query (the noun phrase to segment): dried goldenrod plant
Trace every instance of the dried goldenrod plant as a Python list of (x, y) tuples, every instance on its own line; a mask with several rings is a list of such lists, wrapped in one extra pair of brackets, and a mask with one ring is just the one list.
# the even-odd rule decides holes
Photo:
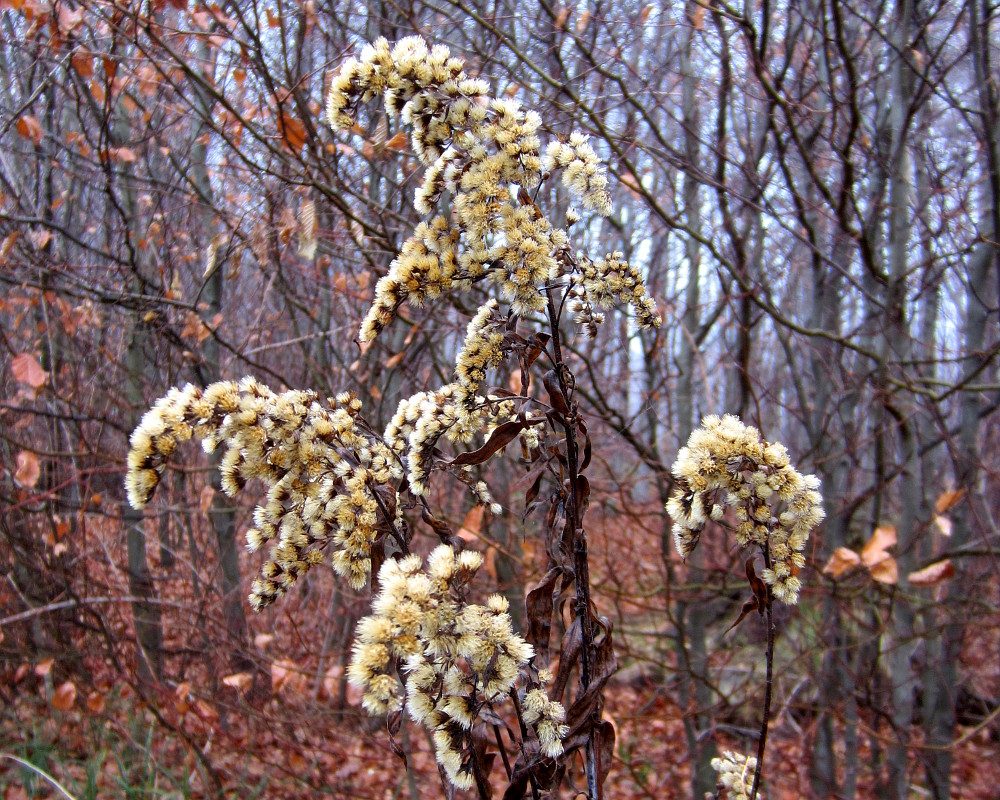
[[(613, 208), (605, 170), (587, 137), (577, 132), (542, 149), (540, 116), (515, 101), (493, 97), (487, 82), (469, 76), (448, 49), (412, 36), (393, 45), (381, 38), (344, 63), (330, 86), (325, 115), (335, 132), (351, 128), (361, 105), (380, 99), (389, 117), (408, 128), (412, 150), (425, 168), (412, 205), (423, 217), (377, 284), (357, 338), (368, 343), (393, 322), (402, 304), (430, 304), (455, 291), (492, 294), (469, 321), (450, 384), (404, 398), (383, 431), (366, 420), (360, 400), (348, 392), (327, 400), (310, 391), (275, 392), (251, 378), (173, 389), (147, 412), (131, 438), (126, 484), (130, 503), (139, 510), (150, 501), (178, 444), (197, 438), (209, 452), (221, 447), (222, 489), (232, 496), (254, 479), (268, 487), (245, 538), (251, 552), (267, 547), (268, 556), (252, 586), (249, 603), (258, 611), (276, 600), (318, 564), (327, 563), (354, 588), (372, 587), (372, 613), (357, 624), (349, 679), (363, 691), (363, 707), (371, 714), (387, 714), (393, 736), (404, 712), (430, 731), (442, 773), (454, 785), (490, 797), (490, 767), (499, 753), (509, 783), (505, 797), (541, 794), (560, 784), (574, 752), (583, 753), (588, 797), (598, 799), (613, 754), (613, 727), (602, 719), (604, 685), (616, 667), (609, 623), (597, 614), (590, 593), (585, 514), (589, 499), (590, 438), (575, 394), (576, 379), (565, 355), (563, 324), (570, 318), (582, 335), (594, 337), (607, 309), (629, 305), (639, 328), (661, 323), (640, 273), (616, 252), (592, 259), (572, 248), (568, 230), (556, 227), (537, 202), (541, 186), (559, 179), (587, 214), (609, 215)], [(680, 492), (670, 503), (681, 553), (689, 553), (707, 519), (720, 517), (722, 504), (735, 506), (741, 543), (756, 543), (765, 550), (767, 597), (795, 601), (802, 546), (815, 517), (815, 485), (791, 469), (780, 445), (766, 445), (728, 416), (689, 443), (675, 467)], [(548, 486), (544, 577), (526, 593), (528, 631), (514, 632), (506, 599), (494, 594), (483, 604), (472, 602), (472, 582), (482, 561), (434, 512), (428, 500), (429, 483), (445, 476), (468, 489), (470, 500), (498, 515), (501, 511), (477, 469), (516, 443), (529, 484), (526, 503), (545, 506), (541, 486)], [(506, 362), (520, 368), (520, 392), (491, 386), (490, 374)], [(440, 540), (424, 561), (414, 550), (419, 520)], [(571, 592), (572, 623), (560, 638), (554, 599)], [(530, 391), (534, 373), (541, 372), (542, 400)], [(776, 520), (769, 517), (778, 497), (788, 508)], [(568, 227), (582, 220), (581, 211), (567, 210)]]
[(753, 611), (766, 618), (767, 627), (765, 696), (757, 756), (752, 758), (729, 752), (711, 763), (719, 774), (719, 791), (726, 791), (730, 800), (757, 800), (767, 738), (772, 693), (775, 628), (772, 617), (773, 600), (795, 605), (802, 585), (798, 573), (805, 564), (803, 552), (809, 534), (824, 518), (819, 480), (813, 475), (801, 475), (790, 463), (785, 446), (763, 440), (759, 431), (731, 415), (705, 417), (678, 455), (672, 467), (677, 488), (665, 507), (674, 522), (673, 532), (677, 551), (685, 559), (694, 551), (709, 521), (724, 522), (727, 508), (732, 510), (736, 543), (742, 548), (757, 548), (765, 566), (758, 578), (753, 554), (746, 562), (746, 575), (752, 591), (733, 627)]
[[(222, 489), (232, 496), (255, 478), (268, 488), (245, 538), (250, 552), (266, 547), (269, 555), (252, 587), (249, 602), (258, 611), (279, 598), (317, 564), (328, 563), (356, 589), (372, 582), (372, 613), (358, 623), (349, 677), (363, 692), (363, 705), (371, 714), (387, 714), (397, 728), (401, 710), (430, 730), (441, 769), (453, 785), (489, 794), (490, 727), (510, 784), (509, 794), (540, 793), (559, 783), (573, 751), (584, 751), (589, 795), (596, 798), (611, 762), (612, 728), (601, 719), (604, 684), (615, 668), (609, 623), (596, 615), (590, 595), (583, 517), (589, 497), (590, 442), (574, 393), (575, 378), (563, 355), (561, 321), (568, 315), (591, 337), (612, 305), (630, 305), (640, 327), (661, 322), (640, 273), (614, 252), (593, 260), (572, 249), (567, 230), (555, 227), (534, 200), (545, 181), (560, 180), (587, 213), (611, 213), (606, 172), (587, 137), (577, 133), (542, 150), (539, 115), (512, 100), (493, 97), (487, 82), (470, 77), (447, 49), (411, 36), (392, 46), (382, 38), (342, 65), (329, 90), (325, 113), (335, 132), (352, 127), (361, 105), (381, 98), (388, 116), (409, 129), (412, 150), (426, 168), (412, 204), (424, 216), (380, 280), (357, 337), (367, 343), (393, 322), (401, 305), (431, 303), (450, 293), (495, 288), (468, 324), (451, 383), (404, 398), (383, 431), (366, 421), (360, 400), (348, 392), (326, 400), (309, 391), (275, 392), (253, 379), (173, 389), (147, 412), (131, 439), (126, 486), (133, 507), (147, 505), (179, 443), (198, 438), (209, 452), (221, 447)], [(517, 443), (536, 501), (546, 476), (550, 484), (546, 574), (527, 599), (531, 629), (523, 636), (514, 631), (506, 599), (494, 594), (482, 605), (472, 602), (470, 583), (482, 561), (430, 509), (428, 483), (442, 472), (468, 488), (471, 501), (501, 514), (477, 468)], [(552, 590), (575, 592), (574, 623), (551, 653)], [(518, 394), (489, 385), (490, 373), (506, 361), (521, 367), (522, 387)], [(418, 518), (441, 540), (424, 562), (413, 550)], [(534, 399), (528, 388), (539, 363), (546, 400)], [(579, 685), (569, 709), (563, 706), (572, 673)], [(513, 712), (513, 729), (498, 712), (505, 703)], [(570, 208), (566, 220), (579, 221), (582, 214)]]

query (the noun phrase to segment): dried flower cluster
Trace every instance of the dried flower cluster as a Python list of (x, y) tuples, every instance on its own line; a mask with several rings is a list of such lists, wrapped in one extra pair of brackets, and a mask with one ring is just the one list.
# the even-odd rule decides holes
[[(493, 594), (484, 606), (466, 602), (466, 586), (482, 563), (482, 555), (467, 550), (457, 554), (450, 546), (440, 545), (429, 555), (425, 572), (417, 555), (385, 563), (379, 572), (380, 591), (373, 604), (374, 614), (359, 621), (349, 673), (351, 682), (363, 690), (363, 705), (373, 715), (398, 710), (404, 702), (411, 717), (432, 732), (437, 758), (454, 784), (469, 789), (474, 781), (469, 751), (471, 731), (481, 708), (493, 701), (502, 699), (514, 688), (517, 677), (533, 656), (532, 647), (513, 631), (506, 598)], [(534, 688), (526, 693), (524, 703), (533, 710), (524, 719), (534, 725), (544, 753), (553, 757), (562, 752), (564, 710), (560, 704), (549, 700), (542, 689)], [(392, 674), (401, 667), (405, 688)]]
[[(468, 325), (451, 384), (404, 398), (381, 436), (362, 418), (360, 401), (346, 393), (324, 402), (311, 391), (274, 392), (252, 379), (171, 390), (143, 418), (132, 436), (126, 483), (130, 502), (137, 510), (149, 502), (178, 443), (199, 438), (209, 453), (221, 445), (222, 488), (232, 496), (254, 478), (267, 485), (266, 499), (255, 509), (246, 544), (252, 553), (268, 543), (269, 557), (252, 587), (250, 602), (259, 612), (325, 558), (357, 589), (369, 581), (374, 546), (391, 536), (405, 553), (381, 566), (373, 613), (358, 624), (349, 679), (364, 690), (364, 707), (373, 715), (405, 709), (432, 732), (438, 760), (453, 783), (467, 789), (475, 781), (473, 728), (491, 706), (516, 692), (520, 719), (546, 758), (562, 754), (566, 711), (541, 688), (551, 676), (534, 670), (532, 647), (513, 631), (506, 599), (493, 595), (482, 605), (468, 602), (468, 585), (483, 557), (442, 545), (430, 553), (425, 570), (418, 557), (410, 554), (404, 509), (424, 503), (431, 471), (445, 468), (469, 488), (475, 500), (497, 514), (502, 511), (473, 469), (519, 436), (528, 451), (539, 451), (546, 414), (529, 407), (539, 401), (487, 386), (487, 376), (515, 350), (524, 371), (546, 346), (542, 334), (530, 341), (517, 333), (517, 319), (547, 310), (558, 335), (561, 291), (568, 295), (570, 310), (592, 335), (612, 304), (631, 304), (641, 327), (660, 324), (640, 274), (616, 252), (594, 263), (571, 249), (566, 231), (552, 225), (529, 193), (556, 172), (584, 208), (606, 216), (612, 212), (606, 172), (586, 136), (578, 134), (541, 152), (541, 117), (513, 100), (492, 97), (487, 82), (469, 77), (448, 50), (412, 36), (392, 46), (382, 38), (345, 63), (330, 85), (325, 114), (335, 131), (351, 128), (361, 105), (380, 97), (388, 114), (410, 129), (413, 150), (425, 170), (413, 204), (424, 217), (377, 284), (373, 303), (360, 326), (359, 341), (369, 342), (393, 321), (402, 303), (418, 305), (483, 282), (498, 286), (507, 311), (494, 298), (481, 306)], [(477, 451), (449, 459), (438, 450), (443, 441), (469, 446), (482, 434), (488, 439)], [(570, 208), (569, 225), (581, 218)]]
[[(350, 128), (361, 105), (382, 95), (387, 113), (411, 127), (412, 148), (427, 169), (413, 202), (419, 213), (431, 216), (446, 190), (451, 196), (454, 225), (441, 215), (419, 225), (377, 285), (375, 300), (362, 325), (359, 339), (369, 341), (391, 322), (402, 302), (417, 304), (453, 289), (465, 289), (487, 276), (499, 286), (513, 313), (522, 315), (545, 308), (543, 288), (547, 281), (576, 270), (565, 231), (553, 227), (524, 191), (536, 187), (548, 173), (561, 171), (563, 183), (589, 208), (605, 216), (612, 212), (605, 170), (585, 135), (574, 132), (568, 143), (551, 143), (542, 159), (538, 131), (542, 121), (536, 112), (523, 110), (515, 100), (491, 98), (487, 82), (468, 78), (463, 63), (442, 46), (429, 48), (420, 37), (408, 37), (392, 47), (382, 38), (364, 49), (359, 59), (348, 59), (331, 85), (327, 100), (327, 119), (335, 131)], [(637, 307), (640, 326), (659, 324), (639, 273), (604, 259), (596, 269), (590, 265), (584, 283), (602, 308), (620, 299)], [(606, 278), (608, 286), (597, 287)]]
[(579, 132), (573, 132), (568, 143), (552, 142), (547, 146), (543, 167), (550, 173), (562, 168), (562, 182), (572, 193), (581, 198), (585, 208), (594, 209), (603, 216), (609, 216), (612, 210), (610, 195), (607, 191), (607, 177), (599, 159), (589, 143), (589, 137)]
[(368, 580), (372, 543), (392, 522), (397, 498), (390, 481), (402, 479), (403, 469), (394, 453), (359, 422), (360, 400), (345, 392), (325, 407), (315, 393), (303, 391), (275, 393), (249, 377), (239, 382), (218, 382), (202, 390), (190, 385), (172, 390), (146, 413), (131, 437), (126, 483), (130, 504), (142, 509), (152, 497), (168, 459), (180, 442), (199, 438), (209, 453), (221, 443), (225, 448), (220, 467), (223, 490), (232, 497), (251, 479), (259, 479), (269, 486), (266, 501), (254, 510), (254, 527), (247, 531), (247, 547), (252, 553), (270, 541), (270, 557), (252, 586), (251, 603), (257, 611), (275, 600), (322, 558), (321, 549), (332, 544), (334, 569), (357, 588)]
[[(754, 775), (758, 759), (729, 751), (725, 751), (721, 758), (712, 759), (711, 766), (718, 774), (718, 788), (728, 790), (728, 800), (749, 800), (751, 794)], [(763, 798), (762, 794), (758, 793), (758, 797)]]
[(608, 309), (620, 303), (632, 305), (636, 312), (636, 320), (640, 328), (659, 327), (660, 321), (654, 301), (647, 295), (642, 277), (636, 269), (628, 264), (621, 252), (616, 251), (595, 262), (585, 258), (580, 259), (578, 271), (571, 277), (570, 293), (571, 297), (570, 310), (577, 322), (583, 326), (588, 336), (596, 337), (597, 328), (605, 316), (594, 308)]
[(790, 604), (796, 603), (801, 585), (797, 573), (804, 565), (803, 549), (811, 531), (824, 517), (818, 479), (811, 475), (803, 476), (790, 464), (786, 448), (782, 444), (765, 442), (757, 429), (745, 425), (735, 416), (707, 416), (679, 453), (672, 469), (679, 484), (666, 506), (674, 522), (673, 531), (678, 552), (685, 558), (693, 551), (708, 520), (721, 520), (725, 506), (734, 507), (737, 521), (736, 534), (740, 546), (759, 545), (770, 559), (771, 567), (764, 570), (761, 577), (771, 588), (775, 598)]
[[(400, 401), (395, 414), (386, 428), (384, 436), (386, 442), (399, 459), (406, 464), (406, 477), (410, 491), (418, 497), (426, 494), (428, 477), (434, 464), (434, 451), (439, 439), (463, 443), (471, 442), (478, 432), (501, 423), (515, 415), (515, 403), (492, 395), (485, 397), (468, 395), (460, 382), (448, 384), (433, 392), (421, 392)], [(484, 506), (492, 502), (487, 499), (482, 499)], [(494, 513), (499, 513), (499, 507), (494, 507)], [(482, 492), (483, 497), (488, 499), (488, 493)]]

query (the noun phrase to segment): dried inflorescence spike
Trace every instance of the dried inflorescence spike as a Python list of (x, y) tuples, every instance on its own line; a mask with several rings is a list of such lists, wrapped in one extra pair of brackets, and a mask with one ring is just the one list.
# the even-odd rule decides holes
[[(379, 573), (380, 591), (373, 604), (374, 615), (362, 619), (358, 626), (348, 678), (363, 691), (363, 705), (372, 715), (400, 709), (404, 699), (411, 718), (431, 730), (437, 758), (454, 785), (468, 789), (473, 783), (469, 754), (470, 734), (481, 707), (510, 693), (517, 678), (533, 656), (532, 647), (513, 631), (506, 599), (493, 595), (484, 606), (466, 602), (466, 586), (483, 562), (480, 554), (470, 551), (457, 552), (443, 544), (430, 553), (425, 570), (416, 555), (385, 563)], [(539, 689), (530, 695), (531, 717), (547, 755), (561, 753), (565, 712)], [(401, 664), (403, 685), (391, 676)]]
[(678, 481), (677, 489), (667, 504), (667, 510), (674, 521), (674, 536), (678, 552), (685, 558), (693, 551), (709, 519), (721, 519), (725, 505), (733, 507), (738, 521), (736, 535), (740, 546), (759, 545), (769, 556), (772, 565), (760, 575), (777, 599), (790, 604), (796, 603), (801, 585), (797, 573), (804, 565), (803, 551), (810, 532), (824, 517), (818, 479), (811, 475), (801, 475), (789, 462), (787, 451), (782, 444), (765, 442), (757, 429), (745, 425), (734, 415), (706, 417), (681, 450), (673, 466), (673, 473)]
[(594, 308), (608, 309), (620, 303), (631, 305), (636, 313), (636, 322), (640, 328), (660, 327), (661, 321), (656, 311), (655, 302), (649, 297), (642, 274), (627, 262), (621, 252), (616, 251), (595, 262), (582, 257), (577, 273), (572, 276), (570, 293), (573, 297), (570, 308), (576, 319), (592, 338), (596, 333), (596, 329), (605, 317)]
[(478, 433), (512, 418), (517, 413), (513, 401), (491, 395), (486, 397), (471, 394), (461, 381), (445, 385), (435, 392), (422, 392), (401, 400), (394, 416), (386, 428), (383, 438), (392, 451), (406, 464), (406, 476), (410, 491), (419, 497), (426, 493), (428, 477), (434, 465), (434, 449), (441, 438), (454, 442), (470, 443)]
[[(399, 115), (403, 124), (410, 127), (412, 148), (427, 168), (413, 199), (418, 213), (432, 215), (443, 192), (451, 192), (454, 227), (441, 216), (419, 226), (377, 285), (374, 302), (361, 327), (359, 340), (369, 342), (393, 320), (402, 302), (418, 305), (445, 292), (464, 289), (488, 276), (498, 283), (514, 314), (523, 315), (542, 310), (546, 303), (543, 289), (551, 274), (561, 274), (560, 255), (569, 252), (567, 234), (553, 226), (526, 194), (548, 173), (561, 170), (563, 182), (581, 198), (583, 206), (606, 216), (612, 211), (606, 171), (584, 134), (574, 133), (568, 142), (550, 145), (543, 160), (540, 151), (540, 116), (512, 99), (490, 97), (488, 83), (467, 77), (463, 62), (443, 47), (429, 48), (423, 40), (413, 36), (392, 47), (383, 38), (365, 48), (358, 59), (349, 59), (332, 82), (327, 99), (327, 119), (336, 131), (350, 128), (361, 105), (381, 95), (390, 116)], [(640, 277), (626, 266), (622, 279), (605, 270), (613, 285), (597, 288), (605, 273), (592, 269), (588, 285), (602, 308), (604, 296), (635, 305), (641, 326), (658, 324), (653, 303), (646, 295)]]
[(268, 485), (266, 500), (254, 510), (254, 525), (246, 532), (247, 547), (252, 553), (269, 542), (271, 555), (252, 586), (250, 601), (256, 611), (271, 603), (322, 559), (321, 549), (332, 548), (332, 567), (357, 588), (369, 579), (371, 547), (392, 523), (397, 495), (391, 483), (403, 479), (402, 464), (392, 451), (357, 421), (361, 402), (350, 393), (339, 394), (330, 407), (322, 405), (315, 393), (302, 391), (274, 392), (250, 377), (239, 382), (219, 382), (201, 390), (191, 385), (171, 391), (148, 411), (131, 437), (126, 484), (130, 503), (139, 510), (148, 503), (177, 444), (193, 438), (201, 440), (209, 453), (221, 444), (225, 448), (220, 465), (222, 489), (231, 496), (254, 478)]
[[(713, 759), (711, 763), (712, 768), (718, 773), (718, 788), (728, 790), (728, 800), (749, 800), (752, 791), (752, 787), (757, 761), (756, 757), (750, 757), (731, 751), (725, 751), (721, 757)], [(763, 795), (758, 792), (758, 798), (763, 799)]]
[(568, 732), (568, 728), (565, 724), (565, 710), (561, 703), (550, 700), (542, 688), (533, 688), (527, 692), (522, 704), (524, 722), (534, 728), (539, 741), (540, 748), (543, 755), (554, 758), (563, 753), (563, 740)]
[(497, 300), (490, 300), (481, 307), (468, 326), (465, 340), (456, 359), (456, 379), (466, 401), (474, 400), (488, 369), (494, 368), (500, 364), (505, 354), (503, 349), (504, 337), (499, 327), (500, 321), (496, 316), (498, 305)]
[(574, 132), (567, 143), (553, 142), (548, 145), (543, 163), (545, 171), (552, 172), (562, 170), (562, 182), (574, 194), (580, 198), (585, 208), (593, 209), (603, 216), (609, 216), (612, 211), (611, 199), (607, 189), (608, 182), (603, 166), (589, 142), (589, 137), (579, 132)]

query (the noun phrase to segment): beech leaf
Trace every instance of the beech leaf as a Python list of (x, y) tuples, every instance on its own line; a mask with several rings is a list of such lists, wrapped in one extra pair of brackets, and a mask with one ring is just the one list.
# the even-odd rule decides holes
[(954, 567), (948, 558), (934, 563), (920, 570), (913, 572), (908, 575), (908, 581), (911, 585), (922, 586), (929, 586), (937, 584), (953, 576), (955, 572)]
[(873, 579), (878, 582), (888, 584), (896, 584), (898, 581), (898, 566), (894, 558), (886, 554), (883, 559), (874, 564), (869, 566), (869, 571)]
[(480, 538), (484, 515), (484, 508), (477, 505), (469, 510), (465, 517), (461, 526), (455, 535), (467, 542), (472, 542)]
[(511, 421), (502, 424), (495, 429), (487, 441), (482, 447), (475, 451), (461, 454), (453, 459), (449, 464), (455, 466), (477, 465), (483, 463), (516, 438), (519, 433), (527, 426), (528, 422), (516, 421)]
[(861, 564), (861, 557), (854, 551), (845, 547), (838, 547), (834, 552), (827, 564), (823, 568), (822, 572), (836, 579), (847, 572), (857, 567)]
[(943, 536), (950, 537), (952, 534), (952, 523), (950, 518), (940, 515), (934, 515), (934, 522), (939, 531)]
[(59, 686), (55, 691), (51, 700), (51, 704), (55, 709), (65, 712), (71, 710), (75, 703), (77, 692), (75, 685), (72, 681), (66, 681)]
[(896, 529), (890, 525), (876, 527), (871, 539), (862, 547), (861, 558), (864, 564), (870, 569), (891, 556), (885, 551), (897, 543)]
[(301, 153), (306, 140), (306, 128), (303, 122), (286, 112), (282, 111), (279, 120), (279, 126), (282, 137), (287, 146), (296, 154)]
[(935, 509), (938, 514), (942, 514), (949, 510), (959, 503), (965, 495), (967, 490), (963, 488), (943, 492), (938, 498), (935, 503)]
[(28, 451), (20, 451), (16, 458), (17, 468), (13, 478), (22, 488), (33, 488), (38, 482), (40, 475), (40, 467), (37, 455)]
[(253, 678), (252, 672), (239, 672), (222, 677), (222, 682), (224, 685), (238, 690), (244, 692), (252, 686)]
[(11, 366), (14, 377), (20, 383), (27, 385), (36, 390), (40, 388), (45, 384), (49, 373), (43, 369), (35, 356), (29, 353), (21, 353), (13, 358)]
[(43, 130), (36, 117), (27, 115), (19, 118), (16, 123), (16, 129), (19, 135), (35, 144), (40, 144), (43, 137)]

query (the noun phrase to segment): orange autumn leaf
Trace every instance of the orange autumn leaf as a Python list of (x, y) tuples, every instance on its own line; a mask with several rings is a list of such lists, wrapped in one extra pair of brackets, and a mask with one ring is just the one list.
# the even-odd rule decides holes
[(15, 230), (7, 235), (0, 244), (0, 265), (3, 265), (7, 260), (11, 253), (16, 242), (20, 235), (19, 231)]
[(94, 58), (93, 54), (85, 50), (76, 50), (71, 56), (70, 61), (75, 71), (83, 78), (91, 78), (94, 73)]
[(303, 122), (286, 112), (282, 111), (279, 118), (279, 127), (283, 140), (288, 147), (297, 154), (302, 151), (306, 138), (306, 128)]
[(17, 467), (14, 477), (15, 482), (20, 486), (24, 488), (33, 488), (37, 483), (40, 477), (40, 465), (37, 455), (28, 451), (22, 451), (18, 453), (16, 460)]
[(238, 690), (244, 692), (249, 689), (253, 681), (253, 675), (249, 672), (239, 672), (222, 677), (222, 682), (224, 685)]
[(89, 711), (95, 714), (99, 714), (105, 709), (105, 696), (101, 693), (97, 691), (91, 691), (86, 698), (86, 705)]
[(19, 118), (16, 123), (16, 129), (19, 135), (37, 145), (41, 142), (44, 132), (36, 117), (27, 115)]
[(49, 674), (54, 664), (54, 658), (46, 658), (39, 662), (34, 669), (36, 676), (43, 677)]
[(218, 711), (213, 705), (202, 699), (196, 700), (192, 709), (195, 715), (208, 724), (213, 725), (218, 721), (220, 716)]
[(897, 538), (895, 529), (892, 525), (878, 526), (869, 541), (862, 547), (861, 558), (864, 564), (870, 568), (891, 556), (885, 551), (897, 543)]
[(861, 558), (856, 552), (845, 547), (838, 547), (834, 552), (822, 571), (826, 574), (836, 579), (845, 573), (857, 567), (861, 564)]
[(456, 535), (460, 538), (467, 542), (472, 542), (480, 538), (484, 514), (484, 508), (481, 506), (474, 506), (466, 515), (461, 526)]
[(51, 704), (55, 709), (65, 712), (71, 710), (75, 703), (77, 692), (75, 685), (72, 681), (66, 681), (56, 689), (51, 700)]
[(29, 239), (36, 250), (40, 251), (44, 249), (51, 239), (52, 235), (50, 231), (45, 229), (34, 229), (29, 234)]
[(175, 697), (174, 704), (176, 711), (183, 714), (189, 709), (189, 702), (191, 690), (191, 686), (190, 682), (181, 682), (176, 688), (174, 693)]
[(953, 576), (955, 572), (954, 567), (948, 558), (934, 563), (920, 570), (913, 572), (908, 575), (908, 580), (911, 585), (924, 586), (930, 586), (941, 582)]
[(873, 565), (869, 566), (869, 571), (873, 579), (878, 582), (888, 584), (896, 584), (898, 581), (898, 565), (893, 557), (886, 555), (883, 559)]
[(958, 504), (965, 495), (967, 490), (964, 488), (944, 492), (940, 495), (935, 503), (935, 509), (938, 514), (943, 514)]
[(861, 559), (869, 571), (873, 579), (881, 583), (894, 584), (898, 582), (898, 567), (894, 558), (886, 551), (897, 543), (896, 529), (890, 525), (876, 527), (871, 539), (863, 546), (861, 553)]
[(406, 133), (401, 131), (396, 134), (392, 137), (385, 141), (383, 146), (388, 149), (398, 150), (402, 150), (406, 148), (408, 141), (408, 137)]
[(109, 151), (112, 156), (117, 160), (126, 163), (134, 163), (136, 160), (136, 155), (132, 149), (124, 146), (111, 149)]
[(35, 356), (29, 353), (21, 353), (13, 358), (11, 366), (14, 377), (18, 382), (27, 385), (36, 390), (40, 388), (45, 384), (49, 373), (43, 369)]

